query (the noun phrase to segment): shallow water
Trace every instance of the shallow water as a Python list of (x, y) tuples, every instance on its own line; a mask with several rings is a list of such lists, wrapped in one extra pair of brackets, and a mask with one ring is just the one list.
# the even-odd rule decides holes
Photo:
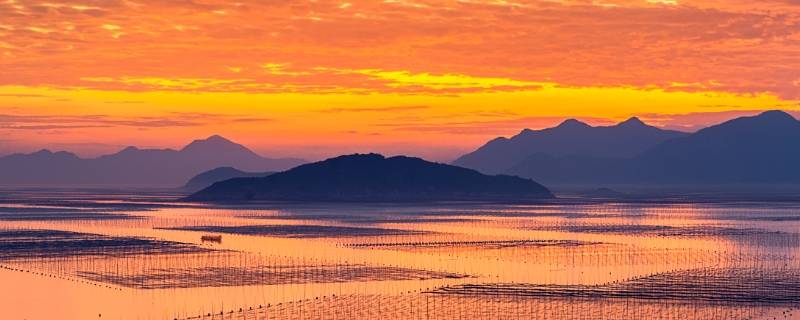
[(539, 205), (455, 203), (417, 205), (397, 204), (271, 204), (214, 206), (178, 202), (177, 195), (160, 193), (37, 191), (7, 193), (0, 198), (0, 306), (6, 319), (451, 319), (455, 318), (620, 319), (797, 319), (800, 303), (800, 203), (707, 201), (697, 202), (600, 203), (584, 199), (563, 200)]

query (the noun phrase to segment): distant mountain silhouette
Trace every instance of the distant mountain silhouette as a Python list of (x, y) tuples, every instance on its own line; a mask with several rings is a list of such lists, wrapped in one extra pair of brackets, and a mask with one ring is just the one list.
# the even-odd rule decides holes
[(88, 171), (85, 161), (74, 154), (67, 152), (52, 152), (47, 149), (28, 154), (15, 154), (3, 157), (0, 157), (0, 184), (7, 185), (14, 185), (18, 184), (27, 185), (50, 185), (50, 182), (62, 182), (75, 181), (78, 179), (85, 179), (76, 173)]
[(554, 156), (538, 153), (529, 157), (507, 170), (506, 174), (529, 178), (552, 186), (579, 185), (587, 184), (594, 185), (603, 185), (607, 183), (622, 183), (629, 182), (632, 177), (629, 167), (632, 161), (628, 159), (594, 157), (584, 156)]
[(703, 129), (693, 134), (665, 141), (635, 156), (625, 159), (599, 158), (582, 156), (560, 157), (541, 155), (533, 155), (509, 169), (506, 173), (532, 178), (548, 184), (582, 184), (593, 183), (700, 185), (739, 184), (800, 183), (800, 122), (787, 113), (780, 111), (768, 111), (756, 116), (739, 118)]
[(609, 158), (626, 158), (634, 156), (664, 141), (687, 135), (685, 133), (660, 129), (646, 124), (634, 117), (613, 126), (603, 126), (593, 127), (574, 119), (567, 120), (555, 127), (539, 130), (526, 129), (517, 135), (509, 139), (501, 137), (493, 140), (478, 149), (455, 160), (452, 164), (492, 174), (505, 172), (530, 156), (537, 155), (554, 157), (579, 156)]
[(153, 187), (174, 187), (179, 186), (198, 173), (222, 166), (232, 166), (249, 171), (278, 171), (288, 169), (304, 162), (298, 159), (277, 159), (263, 158), (243, 146), (230, 141), (220, 136), (215, 135), (203, 140), (196, 140), (180, 150), (164, 149), (139, 149), (135, 147), (128, 147), (116, 153), (89, 159), (83, 159), (65, 151), (55, 153), (45, 150), (29, 154), (16, 154), (0, 158), (0, 185), (59, 186), (102, 186), (115, 187), (130, 186)]
[(275, 172), (247, 172), (241, 171), (232, 167), (219, 167), (199, 174), (193, 177), (184, 185), (183, 190), (194, 192), (201, 190), (210, 186), (217, 182), (218, 182), (234, 178), (251, 177), (264, 177), (272, 174)]
[(800, 182), (800, 122), (787, 113), (780, 111), (768, 111), (756, 116), (739, 118), (714, 126), (703, 129), (687, 137), (667, 141), (648, 151), (636, 158), (636, 177), (640, 179), (674, 182), (709, 183), (749, 183)]
[(460, 200), (524, 200), (548, 198), (553, 197), (547, 188), (531, 180), (508, 176), (488, 176), (472, 170), (449, 165), (429, 162), (421, 159), (401, 156), (386, 158), (378, 154), (357, 154), (333, 158), (319, 162), (303, 165), (287, 171), (260, 178), (237, 178), (216, 183), (210, 187), (192, 195), (187, 199), (198, 201), (242, 201), (251, 200), (306, 201), (437, 201)]

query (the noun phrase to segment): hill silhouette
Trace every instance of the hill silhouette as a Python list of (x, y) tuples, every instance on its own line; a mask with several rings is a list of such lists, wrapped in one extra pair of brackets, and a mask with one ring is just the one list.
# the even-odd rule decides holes
[(574, 119), (566, 120), (556, 127), (539, 130), (526, 129), (510, 139), (501, 137), (493, 140), (478, 149), (455, 160), (452, 164), (493, 174), (502, 173), (517, 165), (527, 158), (535, 155), (548, 157), (564, 157), (571, 156), (603, 158), (617, 158), (621, 159), (634, 156), (664, 141), (687, 135), (685, 133), (660, 129), (646, 124), (634, 117), (613, 126), (602, 126), (594, 127)]
[(552, 198), (548, 189), (531, 180), (508, 176), (488, 176), (472, 170), (449, 165), (429, 162), (421, 159), (401, 156), (387, 158), (378, 154), (356, 154), (337, 157), (314, 163), (303, 165), (287, 171), (260, 178), (237, 178), (216, 183), (210, 187), (192, 195), (187, 199), (197, 201), (237, 201), (260, 200), (297, 201), (438, 201), (461, 200), (522, 200)]
[(221, 167), (203, 172), (191, 178), (183, 187), (184, 190), (194, 192), (201, 190), (210, 186), (217, 182), (218, 182), (234, 178), (251, 177), (261, 177), (273, 174), (275, 172), (247, 172), (236, 169), (232, 167)]
[(640, 180), (652, 180), (670, 182), (705, 183), (761, 183), (800, 182), (800, 122), (787, 113), (780, 111), (768, 111), (756, 116), (739, 118), (703, 129), (687, 137), (667, 141), (649, 150), (636, 158), (635, 163), (638, 171), (634, 175)]
[(134, 147), (128, 147), (116, 153), (95, 158), (84, 159), (67, 152), (52, 152), (45, 150), (29, 154), (16, 154), (0, 158), (0, 183), (4, 185), (61, 186), (88, 186), (121, 187), (139, 186), (148, 187), (175, 187), (183, 184), (194, 175), (217, 167), (231, 166), (250, 171), (278, 171), (288, 169), (304, 162), (298, 159), (275, 159), (261, 157), (240, 144), (235, 143), (215, 134), (207, 139), (196, 140), (180, 150), (164, 149), (141, 149)]
[(663, 184), (686, 185), (753, 184), (784, 183), (793, 185), (800, 182), (800, 122), (787, 113), (780, 111), (768, 111), (755, 116), (738, 118), (706, 128), (692, 134), (667, 140), (630, 158), (620, 159), (579, 156), (560, 157), (538, 154), (530, 156), (512, 167), (505, 173), (536, 179), (549, 184)]

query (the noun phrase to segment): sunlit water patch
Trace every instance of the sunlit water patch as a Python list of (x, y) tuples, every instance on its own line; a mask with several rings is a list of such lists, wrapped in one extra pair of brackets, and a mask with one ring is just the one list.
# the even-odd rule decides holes
[(426, 233), (421, 231), (380, 228), (356, 227), (313, 225), (248, 225), (244, 226), (193, 226), (173, 228), (175, 230), (195, 231), (225, 233), (247, 235), (272, 236), (279, 237), (302, 238), (346, 237), (373, 236), (410, 235)]

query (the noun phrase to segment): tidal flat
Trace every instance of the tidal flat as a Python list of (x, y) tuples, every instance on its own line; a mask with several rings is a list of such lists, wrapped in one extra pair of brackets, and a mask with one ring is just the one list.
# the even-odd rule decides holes
[(526, 319), (800, 319), (800, 202), (774, 200), (632, 201), (565, 199), (532, 204), (462, 202), (411, 204), (264, 203), (244, 205), (218, 205), (181, 202), (179, 194), (161, 193), (39, 190), (4, 194), (0, 208), (0, 306), (8, 319)]

